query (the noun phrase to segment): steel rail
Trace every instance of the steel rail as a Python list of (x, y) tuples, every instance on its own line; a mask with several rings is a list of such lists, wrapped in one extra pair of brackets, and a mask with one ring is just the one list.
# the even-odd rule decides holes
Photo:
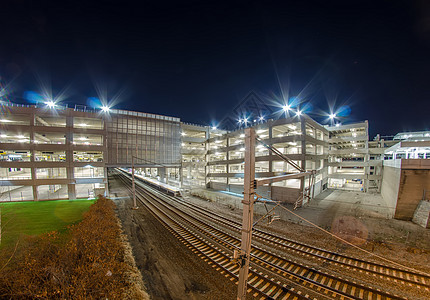
[[(161, 224), (165, 227), (175, 236), (202, 259), (206, 261), (209, 265), (216, 266), (219, 270), (223, 270), (219, 273), (224, 273), (233, 278), (237, 278), (239, 267), (235, 264), (231, 262), (230, 255), (217, 248), (200, 238), (191, 231), (180, 224), (165, 213), (148, 200), (144, 201), (139, 194), (139, 200)], [(254, 284), (249, 284), (248, 292), (253, 292), (253, 296), (262, 299), (309, 299), (308, 295), (302, 295), (301, 291), (297, 291), (292, 287), (288, 287), (287, 285), (276, 282), (260, 273), (255, 269), (251, 269), (250, 277)]]
[[(384, 297), (380, 299), (402, 299), (395, 295), (391, 295), (391, 294), (375, 290), (371, 287), (362, 286), (354, 284), (352, 288), (347, 288), (343, 287), (342, 290), (353, 290), (355, 295), (348, 296), (358, 299), (365, 293), (371, 295), (375, 292), (380, 296)], [(343, 286), (347, 283), (340, 283), (335, 281), (339, 279), (329, 274), (325, 274), (317, 270), (310, 268), (304, 270), (300, 270), (300, 274), (306, 274), (306, 279), (302, 278), (300, 279), (310, 281), (314, 278), (322, 277), (323, 276), (330, 279), (327, 280), (330, 282), (332, 286)], [(252, 260), (259, 260), (260, 264), (264, 264), (268, 266), (273, 269), (277, 269), (277, 272), (284, 272), (285, 274), (289, 273), (284, 270), (278, 266), (282, 265), (279, 261), (279, 257), (274, 257), (273, 255), (275, 261), (278, 260), (278, 264), (274, 264), (270, 261), (265, 261), (261, 259), (258, 255), (254, 255)], [(253, 250), (256, 251), (260, 251), (259, 253), (264, 256), (268, 256), (268, 252), (262, 249)], [(177, 198), (168, 197), (161, 193), (165, 199), (173, 200)], [(194, 222), (195, 221), (201, 222), (201, 224), (207, 227), (211, 225), (204, 224), (200, 221), (194, 218)], [(198, 230), (202, 230), (198, 226), (194, 225), (192, 226)], [(156, 195), (158, 197), (160, 197), (160, 194), (157, 190)], [(164, 206), (167, 206), (163, 199), (163, 203), (160, 203)], [(328, 290), (333, 289), (329, 285)], [(322, 281), (327, 281), (323, 277)], [(174, 209), (179, 210), (175, 206)], [(357, 290), (362, 289), (362, 292)], [(222, 234), (227, 236), (224, 232)], [(215, 230), (212, 227), (211, 230)], [(293, 267), (289, 267), (290, 270)], [(316, 277), (315, 274), (319, 274)], [(185, 219), (187, 217), (182, 217)], [(217, 228), (216, 230), (220, 232)], [(344, 297), (348, 295), (344, 295)], [(171, 206), (171, 204), (168, 205)], [(237, 244), (237, 238), (236, 241)], [(303, 268), (303, 266), (300, 267)], [(293, 268), (296, 269), (296, 267)], [(297, 266), (297, 272), (298, 268)], [(292, 262), (287, 262), (290, 263)]]

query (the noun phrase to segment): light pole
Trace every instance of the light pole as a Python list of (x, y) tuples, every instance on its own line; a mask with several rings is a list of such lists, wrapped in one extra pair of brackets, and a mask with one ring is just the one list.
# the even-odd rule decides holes
[[(244, 173), (243, 212), (241, 236), (241, 244), (240, 255), (235, 249), (233, 258), (239, 263), (239, 277), (237, 295), (237, 300), (245, 300), (247, 291), (249, 269), (252, 245), (251, 244), (253, 227), (256, 223), (253, 222), (253, 208), (254, 204), (260, 197), (255, 193), (258, 186), (261, 186), (284, 180), (291, 179), (301, 178), (305, 176), (315, 176), (315, 170), (311, 171), (306, 171), (274, 147), (267, 145), (258, 138), (254, 128), (250, 127), (245, 129), (245, 146)], [(262, 179), (255, 179), (255, 146), (256, 140), (265, 147), (297, 169), (300, 173), (295, 173), (284, 175), (269, 177)]]

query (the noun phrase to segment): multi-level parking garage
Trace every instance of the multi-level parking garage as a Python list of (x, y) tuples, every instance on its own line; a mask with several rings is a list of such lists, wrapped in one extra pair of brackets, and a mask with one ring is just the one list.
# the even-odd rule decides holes
[[(328, 130), (306, 115), (302, 116), (284, 119), (271, 120), (255, 126), (256, 132), (260, 139), (265, 143), (276, 148), (289, 157), (296, 165), (309, 170), (316, 170), (316, 177), (314, 189), (316, 194), (320, 193), (322, 189), (327, 187)], [(207, 180), (210, 187), (216, 189), (227, 190), (240, 194), (243, 190), (244, 156), (244, 130), (237, 130), (220, 136), (216, 136), (208, 138), (207, 173)], [(267, 177), (296, 172), (296, 170), (261, 144), (256, 146), (256, 177)], [(258, 193), (265, 197), (286, 202), (295, 202), (299, 197), (302, 190), (308, 186), (309, 180), (303, 179), (293, 179), (268, 185), (259, 188)]]
[[(386, 216), (410, 220), (421, 214), (420, 221), (425, 228), (429, 219), (426, 199), (430, 199), (429, 150), (430, 136), (429, 132), (401, 133), (390, 139), (385, 139), (377, 135), (373, 140), (369, 140), (368, 130), (369, 126), (367, 121), (343, 125), (323, 126), (305, 115), (262, 122), (254, 126), (257, 134), (265, 143), (276, 148), (282, 153), (307, 170), (316, 170), (315, 184), (311, 187), (315, 196), (327, 188), (376, 194), (381, 193), (383, 205), (390, 211)], [(182, 159), (184, 187), (199, 186), (221, 191), (226, 191), (241, 195), (243, 190), (244, 164), (244, 129), (239, 129), (228, 133), (214, 128), (187, 124), (182, 124)], [(292, 179), (261, 187), (256, 191), (259, 195), (275, 200), (293, 203), (299, 199), (304, 188), (308, 188), (309, 181), (305, 179)], [(267, 177), (298, 172), (262, 145), (256, 145), (256, 177)]]
[(330, 188), (361, 191), (372, 191), (377, 192), (380, 190), (382, 178), (382, 161), (385, 144), (383, 140), (377, 139), (373, 141), (369, 141), (368, 130), (368, 121), (352, 124), (329, 127), (330, 137), (328, 184)]
[[(0, 181), (2, 201), (87, 198), (104, 191), (107, 185), (107, 167), (131, 168), (133, 163), (137, 174), (158, 179), (163, 182), (185, 188), (201, 187), (241, 194), (243, 190), (244, 154), (244, 127), (231, 131), (227, 131), (205, 126), (181, 123), (179, 118), (123, 110), (97, 111), (79, 107), (22, 106), (10, 103), (1, 104), (0, 127)], [(389, 140), (378, 137), (369, 141), (367, 121), (343, 125), (323, 126), (308, 116), (303, 114), (256, 122), (254, 127), (259, 138), (268, 145), (277, 149), (304, 170), (315, 170), (315, 180), (312, 185), (307, 178), (287, 180), (260, 187), (257, 192), (263, 197), (293, 203), (300, 197), (305, 189), (311, 188), (314, 196), (328, 188), (364, 192), (380, 193), (391, 207), (396, 207), (396, 217), (410, 219), (420, 202), (430, 194), (428, 167), (430, 134), (426, 132), (402, 133)], [(261, 144), (256, 147), (256, 177), (267, 177), (298, 172)], [(407, 175), (419, 177), (421, 184), (414, 189), (416, 195), (405, 200), (402, 192), (408, 189), (408, 181), (404, 182)], [(398, 212), (408, 210), (405, 214)]]
[(179, 144), (180, 136), (180, 124), (178, 118), (118, 110), (106, 112), (77, 108), (18, 105), (10, 103), (2, 103), (0, 115), (0, 173), (1, 201), (87, 198), (104, 191), (107, 185), (107, 166), (130, 166), (134, 155), (138, 167), (147, 167), (152, 170), (154, 175), (172, 170), (179, 170), (180, 164)]

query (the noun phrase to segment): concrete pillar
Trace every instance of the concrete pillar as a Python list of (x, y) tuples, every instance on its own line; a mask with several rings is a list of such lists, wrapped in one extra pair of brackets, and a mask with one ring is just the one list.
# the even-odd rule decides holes
[(107, 182), (105, 184), (105, 197), (109, 197), (110, 195), (109, 190), (109, 186)]
[(35, 149), (34, 144), (35, 146), (34, 140), (35, 134), (34, 130), (35, 122), (35, 113), (33, 112), (30, 116), (30, 148), (31, 154), (30, 152), (31, 172), (32, 184), (33, 194), (33, 198), (34, 202), (39, 200), (37, 190), (36, 176), (35, 157)]
[(166, 169), (164, 168), (157, 168), (157, 172), (160, 177), (160, 181), (165, 182), (166, 176)]
[[(269, 139), (269, 145), (273, 146), (272, 138), (273, 138), (272, 126), (272, 122), (271, 121), (268, 125)], [(269, 152), (269, 170), (268, 170), (271, 174), (273, 171), (273, 153), (270, 149)], [(270, 183), (269, 186), (269, 198), (271, 198), (272, 190), (272, 183)], [(271, 176), (274, 176), (272, 173)]]
[(179, 166), (179, 170), (180, 184), (180, 188), (183, 188), (183, 169), (182, 164), (180, 168)]
[[(229, 163), (226, 164), (226, 168), (227, 178), (226, 176), (227, 191), (231, 192), (230, 187), (230, 177), (228, 176), (229, 172)], [(230, 159), (230, 151), (226, 151), (226, 160), (229, 161)], [(228, 135), (227, 134), (226, 143), (226, 147), (228, 147), (230, 146), (229, 139)]]
[[(300, 116), (301, 136), (300, 138), (301, 142), (301, 150), (302, 154), (301, 167), (302, 169), (306, 169), (306, 122), (302, 116)], [(305, 186), (305, 177), (301, 177), (300, 182), (300, 189), (303, 190)]]
[(108, 176), (108, 171), (106, 170), (108, 170), (106, 166), (104, 169), (105, 174), (104, 172), (105, 176), (104, 174), (105, 180), (104, 178), (105, 182), (105, 197), (109, 197), (109, 191), (108, 178), (107, 180)]
[(38, 195), (37, 186), (35, 185), (32, 186), (33, 195), (33, 199), (34, 201), (38, 201), (39, 200)]
[(75, 184), (68, 184), (68, 198), (71, 199), (76, 199), (76, 193)]
[(68, 182), (68, 198), (71, 199), (76, 199), (76, 189), (75, 184), (76, 182), (74, 177), (73, 156), (73, 125), (74, 121), (72, 116), (68, 114), (66, 117), (66, 142), (65, 140), (66, 146), (66, 163), (67, 165), (66, 169)]

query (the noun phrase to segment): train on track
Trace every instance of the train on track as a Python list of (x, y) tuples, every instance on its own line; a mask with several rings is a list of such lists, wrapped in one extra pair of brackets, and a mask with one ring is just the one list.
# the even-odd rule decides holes
[[(155, 179), (143, 176), (135, 173), (135, 180), (143, 182), (151, 186), (152, 187), (164, 192), (172, 196), (181, 196), (181, 192), (180, 188), (169, 185), (161, 182)], [(115, 168), (122, 173), (128, 175), (131, 179), (132, 173), (127, 169), (121, 168)]]

